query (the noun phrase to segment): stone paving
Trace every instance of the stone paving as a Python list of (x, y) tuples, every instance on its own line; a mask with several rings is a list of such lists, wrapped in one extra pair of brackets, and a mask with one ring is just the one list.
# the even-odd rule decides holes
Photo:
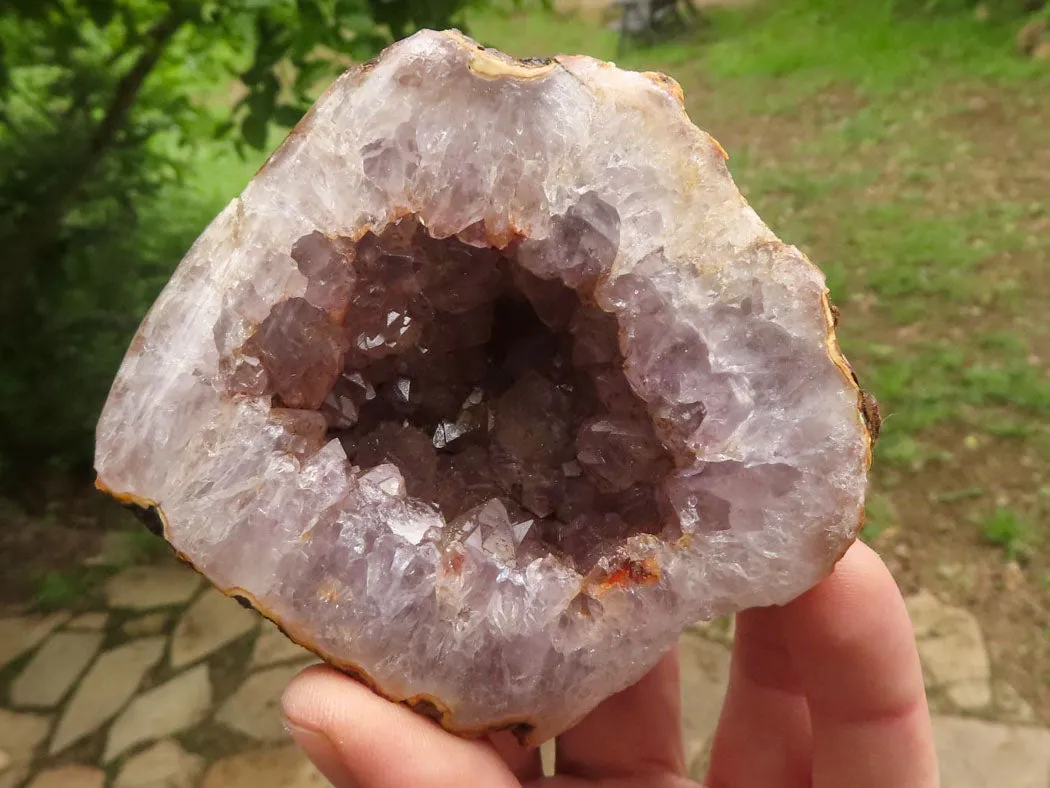
[[(0, 611), (0, 788), (324, 788), (326, 781), (289, 742), (280, 723), (279, 698), (290, 677), (317, 658), (286, 639), (273, 625), (210, 588), (192, 570), (173, 564), (128, 569), (110, 579), (105, 590), (109, 608), (76, 615)], [(908, 598), (930, 694), (945, 788), (1050, 788), (1050, 732), (1012, 686), (996, 682), (980, 628), (970, 612), (949, 606), (925, 591)], [(728, 676), (732, 629), (727, 620), (695, 626), (681, 637), (683, 720), (689, 763), (695, 776), (702, 774)]]

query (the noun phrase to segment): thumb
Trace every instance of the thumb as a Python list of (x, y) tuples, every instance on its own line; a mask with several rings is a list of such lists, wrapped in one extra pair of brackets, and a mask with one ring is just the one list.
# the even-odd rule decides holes
[(520, 788), (519, 782), (489, 743), (461, 739), (441, 729), (438, 725), (403, 706), (387, 701), (352, 679), (330, 668), (314, 666), (298, 675), (285, 691), (282, 703), (286, 725), (293, 737), (323, 774), (338, 788), (459, 788), (465, 785), (482, 785), (493, 788)]

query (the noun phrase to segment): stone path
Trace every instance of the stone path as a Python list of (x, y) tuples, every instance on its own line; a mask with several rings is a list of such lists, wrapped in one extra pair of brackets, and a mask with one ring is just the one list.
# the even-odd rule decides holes
[[(127, 569), (107, 583), (108, 609), (72, 615), (0, 615), (0, 788), (323, 788), (327, 783), (287, 739), (280, 722), (279, 698), (290, 677), (316, 658), (288, 640), (271, 624), (205, 585), (192, 571), (175, 564)], [(980, 628), (972, 615), (923, 591), (908, 599), (935, 715), (935, 732), (946, 788), (1050, 788), (1050, 732), (1013, 688), (996, 680)], [(728, 677), (732, 629), (726, 620), (691, 627), (681, 639), (683, 718), (689, 762), (695, 776), (702, 775)]]

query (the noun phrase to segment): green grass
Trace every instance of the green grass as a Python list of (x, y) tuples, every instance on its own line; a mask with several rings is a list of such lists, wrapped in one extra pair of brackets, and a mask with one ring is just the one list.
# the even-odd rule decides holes
[[(49, 570), (36, 578), (32, 599), (34, 607), (41, 610), (79, 609), (91, 607), (101, 601), (101, 589), (107, 578), (125, 567), (152, 563), (171, 554), (171, 548), (163, 539), (154, 535), (137, 523), (130, 528), (122, 522), (106, 532), (102, 540), (99, 555), (85, 557), (84, 564), (66, 569)], [(46, 522), (38, 521), (34, 527), (47, 528)]]
[(1025, 560), (1031, 552), (1034, 536), (1030, 525), (1014, 510), (1004, 507), (998, 507), (982, 522), (981, 529), (983, 537), (989, 544), (1002, 548), (1007, 557), (1013, 560)]
[(468, 33), (483, 44), (497, 47), (510, 54), (520, 57), (543, 57), (561, 54), (586, 54), (603, 59), (614, 59), (617, 43), (617, 32), (590, 20), (583, 20), (544, 9), (535, 1), (518, 10), (511, 3), (498, 1), (470, 15)]
[(33, 600), (34, 606), (42, 610), (54, 610), (75, 607), (85, 591), (84, 585), (80, 576), (69, 572), (49, 571), (38, 581)]
[(77, 610), (91, 607), (98, 601), (97, 596), (102, 584), (112, 574), (113, 569), (109, 567), (82, 567), (72, 570), (54, 570), (46, 572), (37, 581), (32, 599), (33, 608), (44, 611), (61, 610)]
[[(741, 7), (705, 9), (706, 20), (696, 40), (676, 41), (629, 53), (619, 60), (629, 68), (654, 63), (665, 67), (681, 81), (691, 82), (700, 78), (752, 82), (765, 88), (740, 92), (738, 99), (792, 112), (798, 99), (843, 82), (862, 90), (889, 98), (902, 89), (913, 91), (945, 81), (944, 68), (951, 68), (950, 77), (1003, 81), (1034, 79), (1050, 82), (1041, 65), (1012, 56), (1012, 44), (1017, 25), (1014, 16), (981, 21), (966, 12), (932, 17), (903, 10), (901, 2), (882, 0), (850, 3), (839, 0), (784, 0)], [(475, 12), (470, 19), (470, 33), (482, 42), (523, 57), (580, 52), (604, 59), (615, 58), (616, 31), (585, 21), (531, 6), (518, 12), (506, 3), (495, 3), (495, 7)]]
[(877, 540), (879, 536), (889, 528), (897, 523), (897, 514), (894, 506), (889, 497), (880, 493), (874, 493), (867, 499), (865, 515), (865, 523), (861, 531), (860, 536), (863, 540), (869, 543)]
[(1020, 337), (1014, 337), (1015, 346), (997, 350), (990, 356), (980, 348), (947, 340), (921, 341), (894, 347), (879, 344), (849, 343), (847, 350), (863, 371), (865, 385), (878, 394), (883, 405), (885, 422), (883, 439), (878, 446), (879, 456), (890, 462), (913, 467), (920, 451), (916, 434), (951, 420), (964, 420), (977, 429), (998, 437), (1025, 437), (1042, 428), (1050, 414), (1050, 382), (1039, 367), (1028, 360), (1027, 347)]
[(932, 19), (925, 15), (902, 12), (902, 4), (884, 0), (869, 0), (863, 3), (845, 3), (834, 0), (811, 0), (807, 2), (785, 2), (756, 7), (749, 12), (726, 11), (716, 16), (716, 42), (712, 44), (711, 58), (718, 62), (721, 74), (765, 77), (827, 75), (829, 61), (836, 64), (833, 74), (870, 88), (889, 90), (901, 85), (913, 85), (915, 76), (924, 74), (936, 80), (935, 69), (945, 62), (960, 64), (970, 75), (986, 78), (1013, 78), (1036, 71), (1038, 66), (1005, 58), (984, 59), (975, 57), (989, 48), (1011, 43), (1016, 27), (1008, 19), (980, 21), (970, 14), (960, 13)]
[(952, 503), (980, 499), (988, 492), (982, 486), (971, 486), (963, 488), (947, 491), (935, 494), (933, 497), (938, 503)]

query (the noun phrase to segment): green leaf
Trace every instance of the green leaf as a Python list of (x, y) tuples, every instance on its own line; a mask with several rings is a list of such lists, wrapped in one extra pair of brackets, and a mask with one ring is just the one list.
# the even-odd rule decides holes
[(229, 118), (215, 125), (213, 136), (219, 138), (227, 136), (233, 129), (235, 124), (232, 118)]
[(10, 83), (10, 71), (7, 65), (5, 54), (5, 46), (3, 40), (0, 38), (0, 96), (6, 90)]
[(95, 26), (101, 29), (107, 26), (112, 20), (116, 13), (115, 4), (112, 0), (92, 0), (84, 4), (87, 12)]
[(354, 9), (354, 10), (339, 16), (338, 22), (341, 29), (351, 31), (358, 34), (373, 34), (375, 30), (376, 24), (375, 20), (367, 13), (360, 9)]
[(333, 70), (333, 63), (326, 60), (317, 59), (319, 60), (308, 60), (300, 62), (296, 71), (294, 88), (296, 92), (305, 92), (311, 88), (323, 77)]
[(267, 116), (254, 112), (249, 112), (242, 121), (241, 126), (241, 132), (245, 141), (254, 148), (258, 150), (263, 150), (266, 145), (268, 133), (268, 120)]
[(300, 121), (304, 113), (300, 108), (289, 105), (281, 105), (276, 108), (273, 115), (274, 121), (279, 125), (287, 127), (293, 127)]
[(389, 41), (387, 38), (377, 33), (360, 34), (346, 43), (345, 51), (356, 60), (362, 61), (367, 60), (376, 55)]
[(303, 23), (319, 27), (323, 27), (327, 25), (328, 21), (325, 14), (316, 0), (296, 0), (296, 6)]
[(16, 14), (24, 18), (30, 19), (43, 17), (54, 7), (59, 4), (54, 0), (11, 0), (10, 6), (12, 11)]

